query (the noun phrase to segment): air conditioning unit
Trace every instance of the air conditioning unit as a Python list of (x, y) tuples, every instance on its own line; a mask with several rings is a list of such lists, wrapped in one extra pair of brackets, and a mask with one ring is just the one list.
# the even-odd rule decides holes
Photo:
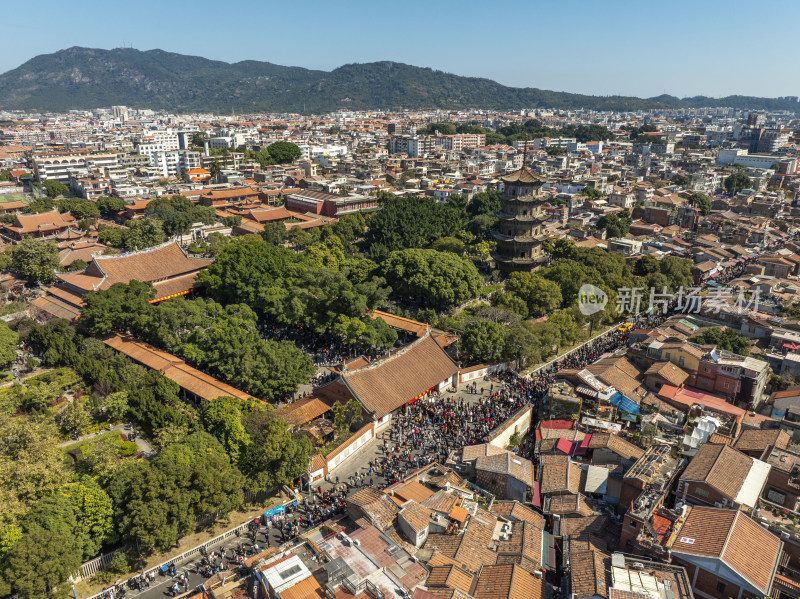
[(781, 531), (780, 533), (780, 537), (783, 539), (788, 539), (790, 538), (790, 534), (786, 531)]

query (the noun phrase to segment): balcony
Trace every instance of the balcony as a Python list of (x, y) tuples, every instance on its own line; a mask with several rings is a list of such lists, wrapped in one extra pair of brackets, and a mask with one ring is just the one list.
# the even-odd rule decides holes
[(505, 234), (495, 230), (493, 230), (489, 233), (491, 233), (492, 237), (498, 241), (512, 241), (524, 243), (534, 243), (539, 241), (539, 239), (532, 235), (518, 235), (514, 236)]
[(543, 216), (531, 215), (513, 215), (500, 211), (494, 213), (497, 218), (501, 220), (510, 221), (528, 222), (537, 223), (543, 223), (547, 221), (547, 217), (542, 215)]
[(491, 255), (496, 262), (508, 265), (523, 266), (532, 266), (546, 263), (547, 259), (547, 256), (535, 257), (519, 257), (521, 258), (505, 256), (495, 253)]

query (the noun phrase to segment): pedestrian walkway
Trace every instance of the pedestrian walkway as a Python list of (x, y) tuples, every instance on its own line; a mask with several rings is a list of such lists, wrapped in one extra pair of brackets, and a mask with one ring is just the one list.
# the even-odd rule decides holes
[(141, 435), (140, 431), (135, 431), (131, 425), (127, 424), (119, 424), (109, 428), (105, 428), (95, 433), (82, 436), (76, 439), (71, 439), (59, 444), (58, 447), (65, 447), (85, 441), (89, 441), (101, 435), (110, 431), (118, 431), (128, 436), (135, 432), (137, 437), (133, 440), (137, 445), (138, 450), (145, 459), (153, 459), (158, 453), (154, 447), (145, 439)]
[[(360, 477), (365, 487), (373, 485), (378, 488), (382, 488), (391, 484), (391, 479), (385, 476), (382, 468), (374, 468), (376, 461), (383, 462), (387, 454), (384, 448), (384, 439), (388, 442), (391, 437), (392, 425), (387, 425), (378, 433), (376, 438), (371, 439), (333, 473), (328, 480), (321, 480), (313, 483), (312, 491), (330, 491), (341, 486), (354, 487), (350, 479)], [(489, 399), (492, 386), (496, 392), (501, 384), (496, 378), (486, 381), (482, 380), (474, 382), (477, 387), (478, 393), (469, 393), (465, 384), (457, 393), (443, 393), (435, 403), (438, 404), (452, 400), (457, 404), (462, 401), (467, 405), (472, 406)], [(424, 457), (431, 455), (426, 451), (417, 448), (410, 453), (415, 458), (419, 456)], [(372, 464), (372, 474), (370, 474), (370, 464)]]

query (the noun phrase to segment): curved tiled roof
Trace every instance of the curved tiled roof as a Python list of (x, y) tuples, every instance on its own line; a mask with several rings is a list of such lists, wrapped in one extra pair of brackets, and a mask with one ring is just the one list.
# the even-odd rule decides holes
[(56, 208), (49, 212), (28, 214), (24, 213), (17, 213), (13, 224), (7, 226), (6, 228), (14, 231), (21, 235), (43, 231), (47, 231), (70, 226), (77, 226), (75, 219), (69, 212), (63, 213), (59, 213)]
[(130, 338), (115, 334), (104, 340), (105, 344), (150, 368), (158, 371), (184, 389), (203, 399), (212, 400), (222, 396), (230, 396), (244, 401), (249, 400), (251, 396), (220, 381), (209, 375), (190, 366), (178, 357), (141, 342), (135, 341)]
[(518, 183), (537, 184), (541, 185), (545, 182), (544, 178), (538, 175), (526, 167), (523, 166), (522, 168), (502, 177), (501, 180), (506, 183)]
[(351, 372), (343, 372), (342, 379), (353, 394), (376, 418), (380, 418), (434, 387), (443, 381), (458, 373), (458, 367), (430, 335), (426, 335), (400, 353), (384, 360), (374, 362), (370, 365)]
[[(60, 279), (86, 292), (101, 289), (106, 289), (116, 283), (129, 283), (134, 280), (157, 283), (199, 271), (211, 264), (213, 260), (188, 257), (175, 242), (169, 242), (155, 248), (127, 254), (100, 256), (94, 256), (91, 263), (82, 271), (58, 275)], [(187, 279), (186, 284), (194, 282)]]

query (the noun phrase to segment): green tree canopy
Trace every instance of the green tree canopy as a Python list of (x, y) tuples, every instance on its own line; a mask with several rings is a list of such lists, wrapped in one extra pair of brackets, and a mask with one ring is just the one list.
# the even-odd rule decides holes
[(123, 231), (123, 243), (125, 248), (129, 251), (143, 250), (160, 244), (165, 241), (166, 237), (161, 221), (151, 218), (144, 218), (128, 221), (128, 229)]
[(544, 240), (542, 245), (544, 250), (551, 254), (554, 259), (570, 258), (574, 258), (576, 251), (576, 246), (574, 240), (567, 238), (562, 238), (555, 240), (549, 238)]
[(193, 204), (188, 198), (180, 195), (174, 195), (170, 197), (160, 197), (149, 202), (145, 210), (146, 216), (161, 222), (164, 232), (168, 236), (187, 234), (194, 223), (212, 224), (217, 221), (216, 210), (210, 206), (202, 206)]
[(35, 526), (13, 545), (8, 555), (8, 565), (6, 575), (11, 581), (12, 589), (24, 599), (30, 599), (44, 597), (63, 597), (68, 591), (67, 580), (80, 566), (80, 554), (69, 539), (51, 531)]
[(652, 273), (660, 272), (660, 268), (658, 260), (655, 257), (647, 255), (639, 258), (634, 262), (634, 271), (637, 276), (646, 276)]
[(98, 236), (98, 240), (99, 242), (111, 247), (120, 248), (124, 247), (125, 233), (125, 229), (108, 225), (107, 227), (99, 229)]
[(476, 268), (470, 261), (452, 254), (423, 249), (409, 249), (393, 252), (381, 266), (381, 271), (396, 294), (421, 304), (426, 303), (440, 308), (458, 305), (476, 297), (481, 290), (483, 281)]
[(248, 240), (246, 241), (235, 241), (226, 246), (214, 262), (205, 270), (198, 274), (198, 282), (220, 301), (231, 303), (244, 303), (258, 308), (266, 298), (261, 295), (271, 289), (279, 289), (288, 287), (291, 281), (301, 269), (302, 258), (295, 253), (283, 247), (265, 243), (261, 240)]
[[(331, 269), (318, 268), (305, 271), (289, 291), (287, 301), (271, 306), (270, 313), (275, 319), (284, 324), (298, 323), (310, 328), (318, 333), (335, 332), (351, 343), (358, 341), (361, 336), (369, 331), (377, 334), (376, 325), (363, 315), (379, 306), (386, 298), (390, 292), (383, 279), (376, 277), (360, 283), (354, 283), (345, 272)], [(390, 335), (388, 340), (392, 345), (396, 338)]]
[(438, 239), (432, 243), (432, 249), (441, 252), (448, 252), (462, 257), (466, 251), (466, 246), (464, 242), (454, 237), (447, 236)]
[(177, 384), (167, 379), (160, 373), (132, 363), (130, 359), (110, 348), (98, 339), (80, 336), (74, 327), (66, 320), (55, 319), (42, 326), (34, 325), (28, 335), (28, 341), (43, 354), (43, 363), (49, 366), (68, 366), (75, 370), (88, 385), (97, 389), (97, 393), (127, 392), (128, 414), (144, 430), (148, 432), (168, 426), (184, 426), (191, 429), (191, 412), (178, 396), (179, 388)]
[(78, 482), (67, 486), (64, 492), (69, 499), (71, 507), (75, 514), (77, 522), (76, 533), (80, 538), (84, 548), (84, 559), (90, 559), (99, 554), (102, 547), (111, 537), (113, 532), (113, 505), (111, 499), (97, 481), (88, 476), (82, 476)]
[(56, 429), (54, 423), (47, 421), (34, 423), (26, 417), (19, 416), (12, 418), (0, 418), (0, 504), (3, 508), (0, 512), (0, 525), (9, 523), (18, 517), (37, 501), (52, 494), (69, 480), (69, 475), (63, 467)]
[(244, 447), (250, 443), (250, 438), (241, 422), (242, 412), (241, 400), (231, 397), (220, 397), (205, 404), (202, 414), (202, 422), (208, 432), (217, 438), (233, 462), (237, 463)]
[(456, 126), (448, 122), (434, 122), (436, 123), (431, 123), (424, 127), (417, 130), (417, 135), (432, 135), (438, 132), (439, 135), (453, 135), (457, 133), (457, 129)]
[(216, 374), (234, 386), (259, 398), (275, 399), (295, 390), (300, 383), (308, 382), (314, 369), (312, 361), (291, 342), (265, 340), (258, 330), (256, 313), (245, 304), (231, 304), (224, 306), (211, 300), (188, 300), (181, 298), (153, 305), (148, 303), (152, 296), (152, 285), (133, 281), (130, 285), (118, 284), (89, 296), (82, 312), (82, 321), (89, 330), (97, 335), (105, 335), (112, 331), (127, 332), (164, 349), (178, 354), (194, 365), (214, 370)]
[(629, 232), (632, 220), (628, 211), (623, 209), (619, 214), (613, 213), (609, 213), (603, 216), (598, 221), (596, 226), (600, 229), (605, 229), (609, 238), (620, 238), (625, 236)]
[[(494, 135), (491, 143), (508, 143), (516, 141), (546, 137), (574, 137), (579, 142), (607, 140), (615, 138), (605, 126), (597, 125), (571, 125), (561, 128), (544, 127), (541, 121), (534, 119), (530, 119), (522, 124), (516, 123), (499, 128), (496, 133), (505, 137), (504, 142), (496, 141)], [(487, 144), (490, 138), (487, 134)]]
[(242, 469), (245, 473), (252, 488), (259, 489), (268, 488), (289, 483), (304, 473), (308, 467), (312, 449), (309, 439), (304, 435), (293, 435), (285, 421), (274, 417), (274, 411), (268, 408), (266, 410), (255, 412), (246, 418), (245, 425), (253, 441), (246, 447), (242, 460)]
[(505, 344), (506, 336), (506, 330), (502, 324), (484, 320), (471, 323), (465, 329), (460, 338), (460, 349), (472, 363), (489, 363), (500, 360)]
[(69, 187), (61, 182), (54, 180), (42, 180), (42, 185), (49, 198), (53, 198), (69, 193)]
[(275, 245), (282, 245), (287, 240), (287, 231), (285, 226), (281, 221), (276, 223), (268, 223), (264, 225), (264, 229), (261, 233), (262, 238), (268, 243)]
[(700, 192), (694, 192), (689, 198), (689, 203), (694, 206), (700, 209), (702, 214), (705, 216), (709, 214), (711, 211), (712, 204), (711, 200), (707, 195)]
[(726, 350), (742, 356), (748, 356), (750, 353), (750, 341), (739, 332), (728, 327), (713, 327), (708, 329), (701, 334), (690, 338), (690, 341), (703, 345), (716, 345), (718, 349)]
[(237, 468), (232, 465), (221, 444), (209, 433), (193, 433), (176, 443), (168, 445), (153, 462), (132, 462), (114, 475), (107, 488), (115, 507), (115, 522), (120, 539), (148, 554), (154, 550), (164, 550), (172, 546), (180, 535), (193, 531), (197, 517), (218, 511), (225, 514), (241, 505), (244, 478)]
[(694, 267), (692, 260), (675, 256), (666, 256), (659, 262), (660, 272), (667, 278), (668, 284), (672, 290), (676, 290), (680, 287), (688, 288), (693, 283), (693, 276), (692, 274)]
[(106, 196), (100, 196), (97, 201), (96, 204), (101, 214), (107, 216), (115, 214), (119, 212), (125, 208), (125, 201), (119, 198)]
[(283, 164), (290, 163), (298, 159), (302, 156), (302, 152), (298, 146), (292, 143), (283, 141), (278, 141), (268, 146), (267, 149), (268, 153), (277, 164)]
[(108, 422), (119, 422), (123, 421), (128, 413), (129, 407), (129, 393), (126, 391), (117, 391), (109, 394), (104, 397), (100, 396), (96, 403), (96, 408)]
[(9, 368), (16, 358), (16, 349), (19, 342), (19, 337), (16, 332), (12, 331), (4, 321), (0, 326), (0, 368)]
[(752, 184), (751, 178), (743, 172), (737, 171), (727, 177), (724, 181), (724, 185), (725, 189), (730, 196), (735, 195), (742, 190), (751, 188)]
[(603, 196), (602, 192), (595, 188), (590, 186), (586, 186), (583, 190), (583, 194), (585, 195), (590, 199), (594, 200), (599, 199)]
[(361, 427), (362, 417), (362, 407), (359, 402), (351, 398), (345, 403), (338, 401), (333, 404), (332, 409), (334, 416), (334, 424), (339, 434), (344, 435), (351, 431), (356, 431)]
[(43, 198), (38, 198), (29, 203), (23, 210), (24, 213), (35, 214), (42, 213), (51, 211), (56, 208), (56, 204), (54, 200), (49, 197), (41, 197)]
[(55, 272), (60, 264), (58, 248), (54, 242), (37, 240), (27, 237), (13, 247), (11, 265), (11, 269), (21, 277), (33, 285), (52, 282), (55, 278)]
[(60, 199), (56, 203), (59, 212), (63, 213), (70, 212), (76, 219), (92, 218), (96, 218), (100, 216), (100, 210), (96, 203), (90, 200), (76, 197)]
[(95, 293), (87, 294), (84, 299), (84, 306), (81, 311), (81, 322), (92, 333), (99, 336), (106, 336), (114, 330), (123, 333), (131, 333), (143, 330), (149, 322), (151, 309), (149, 301), (155, 298), (155, 291), (152, 284), (133, 280), (128, 284), (116, 283), (106, 290), (99, 290)]
[(506, 284), (506, 292), (515, 295), (525, 302), (529, 314), (535, 318), (549, 313), (561, 306), (563, 299), (559, 285), (536, 274), (528, 272), (515, 272), (510, 275)]
[(367, 240), (370, 245), (380, 244), (389, 251), (404, 249), (428, 247), (435, 240), (444, 236), (453, 235), (464, 228), (466, 224), (466, 216), (464, 211), (437, 202), (432, 198), (398, 198), (387, 204), (375, 215), (370, 219)]
[(474, 195), (468, 204), (466, 208), (468, 214), (473, 217), (484, 214), (492, 215), (501, 208), (501, 201), (499, 195), (496, 191), (492, 190), (486, 192), (482, 192)]

